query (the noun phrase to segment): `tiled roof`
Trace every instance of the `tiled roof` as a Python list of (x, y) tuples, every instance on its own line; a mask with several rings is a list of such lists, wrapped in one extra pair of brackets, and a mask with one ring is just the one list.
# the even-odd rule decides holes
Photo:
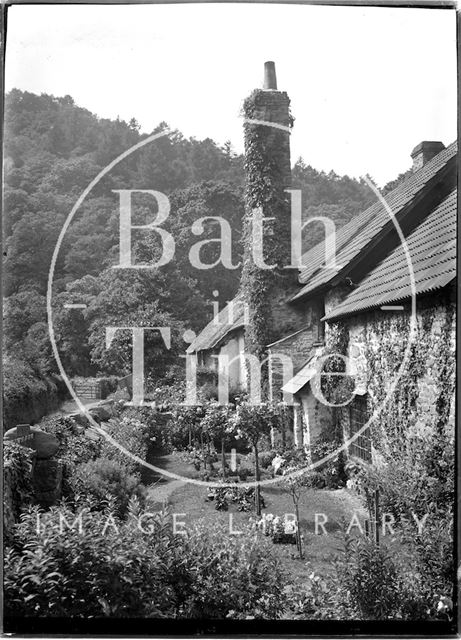
[[(389, 215), (381, 202), (377, 201), (362, 213), (356, 216), (348, 223), (339, 229), (336, 234), (336, 262), (344, 268), (348, 265), (385, 226), (390, 220)], [(445, 168), (448, 161), (456, 155), (457, 149), (455, 141), (386, 196), (386, 201), (395, 216), (418, 195), (430, 180), (436, 177), (437, 173)], [(306, 285), (290, 300), (296, 300), (326, 284), (334, 278), (340, 271), (322, 268), (325, 262), (325, 248), (322, 241), (303, 255), (302, 261), (305, 266), (300, 269), (299, 283)]]
[[(456, 277), (456, 239), (457, 207), (456, 190), (446, 197), (408, 237), (406, 242), (413, 270), (416, 294), (421, 294), (445, 286)], [(405, 299), (411, 297), (411, 285), (409, 265), (403, 245), (399, 244), (391, 253), (364, 278), (357, 288), (350, 293), (345, 300), (323, 319), (330, 320), (346, 315)]]
[(245, 323), (244, 310), (244, 305), (238, 295), (234, 300), (221, 310), (204, 328), (190, 345), (185, 353), (190, 353), (210, 349), (217, 345), (230, 331), (243, 327)]
[[(378, 201), (339, 229), (336, 234), (336, 262), (344, 268), (378, 235), (390, 220), (387, 210)], [(443, 170), (449, 161), (456, 156), (457, 146), (455, 141), (386, 196), (386, 201), (395, 216), (410, 203), (438, 173)], [(228, 305), (202, 330), (186, 351), (190, 353), (213, 348), (231, 331), (244, 326), (243, 304), (238, 304), (239, 295), (233, 301), (234, 311), (232, 316)], [(302, 261), (305, 266), (300, 269), (299, 282), (305, 285), (289, 300), (294, 301), (329, 283), (341, 271), (322, 268), (325, 262), (325, 247), (322, 241), (303, 255)], [(420, 274), (421, 282), (417, 287), (425, 287), (424, 282), (430, 279), (432, 288), (444, 286), (448, 274), (439, 270), (432, 264)], [(386, 297), (381, 301), (370, 305), (375, 306), (390, 300), (396, 300), (408, 297), (408, 282), (397, 283), (393, 275), (393, 281), (389, 285), (389, 291), (381, 294)], [(332, 312), (327, 319), (334, 318)], [(452, 232), (451, 238), (455, 237), (456, 232)], [(408, 267), (404, 273), (408, 276)], [(435, 269), (439, 275), (432, 273)], [(356, 288), (354, 295), (360, 290)], [(333, 313), (337, 313), (341, 305)]]

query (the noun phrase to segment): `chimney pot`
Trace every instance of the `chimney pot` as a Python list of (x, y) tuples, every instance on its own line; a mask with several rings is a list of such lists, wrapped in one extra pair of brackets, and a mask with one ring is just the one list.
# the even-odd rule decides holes
[(415, 147), (411, 153), (411, 156), (413, 160), (413, 171), (417, 171), (429, 161), (436, 155), (444, 149), (445, 149), (445, 145), (439, 141), (423, 141)]
[(264, 65), (264, 84), (263, 88), (266, 90), (277, 90), (277, 83), (275, 67), (275, 63), (272, 61), (267, 61)]

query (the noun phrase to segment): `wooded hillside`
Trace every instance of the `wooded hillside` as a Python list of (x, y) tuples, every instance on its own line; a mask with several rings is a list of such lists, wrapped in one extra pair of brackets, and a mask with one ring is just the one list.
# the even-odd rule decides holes
[[(221, 147), (212, 140), (187, 139), (178, 131), (173, 131), (133, 153), (110, 171), (89, 194), (68, 229), (60, 250), (54, 276), (53, 300), (56, 333), (63, 363), (69, 375), (122, 374), (130, 370), (131, 350), (128, 337), (121, 332), (109, 350), (104, 349), (104, 326), (130, 323), (171, 326), (175, 332), (171, 352), (160, 360), (163, 373), (170, 368), (176, 355), (185, 351), (181, 335), (184, 328), (200, 329), (212, 315), (213, 290), (218, 290), (220, 307), (235, 295), (241, 269), (230, 270), (220, 267), (207, 270), (194, 269), (188, 258), (190, 247), (201, 239), (218, 237), (216, 223), (210, 221), (200, 237), (190, 232), (193, 221), (204, 216), (224, 216), (232, 230), (232, 262), (239, 262), (244, 185), (243, 157), (233, 152), (230, 142)], [(80, 194), (103, 168), (124, 151), (146, 138), (134, 118), (129, 121), (102, 119), (75, 104), (71, 96), (36, 95), (14, 89), (6, 97), (5, 130), (4, 240), (5, 348), (10, 357), (33, 369), (36, 375), (47, 376), (57, 371), (49, 344), (46, 313), (46, 289), (51, 258), (60, 230)], [(175, 260), (161, 268), (135, 270), (112, 269), (119, 261), (119, 206), (117, 189), (153, 189), (168, 194), (172, 208), (164, 228), (173, 234), (176, 244)], [(363, 209), (374, 198), (365, 184), (349, 177), (318, 171), (299, 159), (293, 168), (293, 187), (302, 189), (304, 216), (330, 216), (339, 227)], [(147, 262), (158, 256), (159, 242), (156, 232), (133, 232), (133, 262)], [(141, 198), (135, 202), (136, 223), (145, 224), (153, 219), (152, 205)], [(218, 256), (219, 244), (206, 246), (201, 255), (204, 262), (212, 263)], [(322, 226), (311, 224), (305, 247), (322, 239)], [(159, 346), (153, 336), (150, 348), (159, 370)], [(64, 303), (86, 303), (86, 310), (64, 309)], [(160, 122), (155, 131), (163, 131), (167, 125)]]

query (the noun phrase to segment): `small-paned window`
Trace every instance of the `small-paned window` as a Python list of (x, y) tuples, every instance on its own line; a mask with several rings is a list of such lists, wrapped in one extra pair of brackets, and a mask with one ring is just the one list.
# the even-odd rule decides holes
[[(368, 421), (367, 400), (367, 395), (362, 396), (356, 396), (350, 405), (350, 438), (361, 430)], [(367, 463), (371, 462), (371, 447), (370, 428), (368, 427), (361, 432), (361, 433), (349, 446), (349, 454)]]

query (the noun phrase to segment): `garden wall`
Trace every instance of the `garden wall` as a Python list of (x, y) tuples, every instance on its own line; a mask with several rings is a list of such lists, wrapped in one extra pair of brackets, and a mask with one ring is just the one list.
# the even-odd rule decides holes
[(67, 389), (59, 376), (40, 377), (30, 366), (23, 362), (5, 359), (3, 377), (4, 381), (3, 398), (3, 415), (4, 431), (22, 423), (33, 424), (37, 422), (44, 416), (54, 411), (67, 396)]

